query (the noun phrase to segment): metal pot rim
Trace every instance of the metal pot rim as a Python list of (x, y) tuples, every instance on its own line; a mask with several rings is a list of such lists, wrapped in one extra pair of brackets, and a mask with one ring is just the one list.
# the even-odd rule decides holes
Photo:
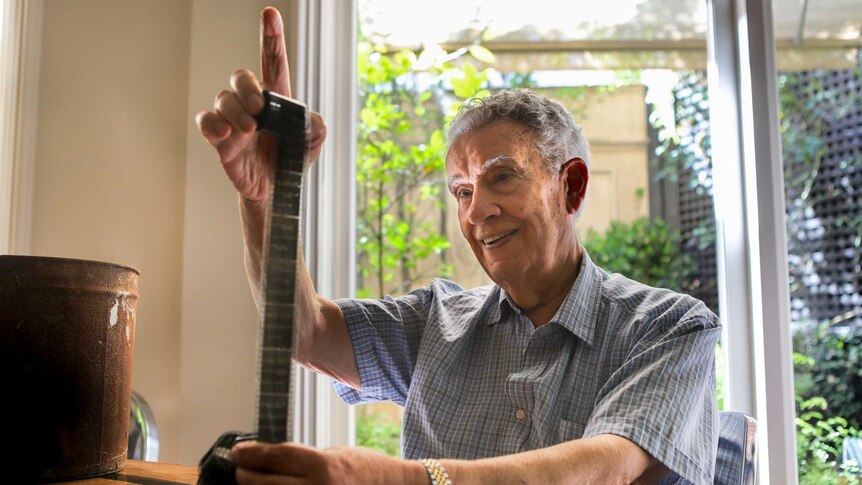
[(13, 262), (17, 261), (22, 262), (51, 262), (71, 264), (90, 265), (94, 264), (124, 269), (132, 271), (140, 276), (140, 272), (137, 268), (130, 266), (116, 263), (81, 259), (41, 256), (15, 255), (0, 255), (0, 267), (4, 261)]

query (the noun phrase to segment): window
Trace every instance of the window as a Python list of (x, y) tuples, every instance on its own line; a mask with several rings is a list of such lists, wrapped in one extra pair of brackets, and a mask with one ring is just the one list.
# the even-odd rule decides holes
[[(490, 283), (459, 232), (455, 205), (444, 184), (444, 126), (464, 100), (504, 88), (531, 87), (561, 102), (584, 128), (592, 151), (590, 188), (586, 209), (578, 224), (579, 239), (598, 265), (644, 282), (693, 294), (718, 311), (718, 300), (706, 72), (706, 3), (684, 2), (682, 14), (672, 16), (664, 3), (632, 1), (606, 9), (583, 9), (539, 2), (526, 23), (518, 8), (500, 8), (499, 3), (478, 1), (436, 6), (417, 16), (401, 3), (384, 0), (360, 1), (360, 40), (358, 51), (360, 105), (357, 154), (357, 296), (377, 298), (427, 285), (432, 277), (447, 277), (467, 288)], [(357, 442), (397, 455), (401, 408), (390, 404), (371, 404), (357, 409)]]
[[(391, 53), (407, 46), (418, 56), (419, 49), (399, 35), (406, 33), (453, 33), (451, 38), (434, 39), (449, 54), (459, 52), (461, 60), (473, 57), (475, 72), (463, 73), (463, 79), (482, 77), (484, 51), (470, 52), (469, 46), (482, 45), (495, 56), (495, 67), (499, 73), (519, 73), (482, 80), (489, 88), (493, 82), (526, 82), (526, 73), (556, 67), (562, 63), (578, 68), (634, 70), (630, 63), (645, 56), (630, 40), (638, 40), (627, 23), (635, 15), (646, 20), (651, 35), (657, 35), (646, 56), (664, 63), (652, 68), (699, 66), (694, 71), (708, 69), (712, 160), (722, 160), (713, 167), (718, 300), (729, 344), (723, 349), (728, 356), (725, 405), (755, 415), (760, 423), (760, 482), (793, 483), (797, 480), (791, 352), (788, 267), (784, 221), (784, 172), (779, 155), (778, 120), (778, 88), (774, 78), (776, 58), (782, 71), (804, 70), (819, 66), (790, 66), (787, 61), (806, 59), (816, 62), (843, 58), (848, 50), (858, 52), (858, 33), (840, 41), (811, 39), (800, 42), (807, 32), (822, 36), (822, 29), (798, 29), (806, 2), (773, 1), (723, 2), (710, 1), (634, 2), (627, 6), (615, 3), (612, 11), (593, 21), (593, 25), (622, 25), (623, 38), (614, 40), (608, 36), (586, 46), (584, 38), (564, 39), (566, 29), (576, 30), (568, 23), (543, 40), (535, 24), (525, 29), (527, 40), (541, 39), (530, 48), (507, 53), (504, 41), (494, 47), (492, 38), (517, 29), (505, 24), (495, 31), (481, 20), (481, 2), (463, 0), (450, 7), (444, 4), (420, 11), (401, 12), (399, 2), (363, 1), (359, 10), (361, 36), (369, 41), (369, 25), (382, 32), (389, 11), (402, 27), (377, 43), (388, 44)], [(701, 26), (692, 38), (673, 33), (663, 40), (659, 36), (678, 26), (668, 18)], [(843, 19), (845, 31), (852, 32), (853, 16), (844, 15), (844, 7), (824, 5), (822, 16)], [(531, 12), (553, 11), (568, 22), (590, 12), (564, 15), (559, 4), (545, 8), (539, 3)], [(437, 245), (437, 258), (451, 264), (454, 248)], [(782, 17), (773, 30), (773, 8)], [(403, 20), (421, 16), (422, 22), (412, 23)], [(787, 31), (803, 32), (796, 38), (787, 36)], [(397, 269), (400, 257), (388, 258)], [(802, 308), (794, 301), (794, 312), (802, 314)], [(661, 189), (650, 184), (647, 194)], [(394, 272), (390, 282), (400, 277), (400, 271)], [(509, 10), (505, 6), (495, 5), (497, 11)], [(709, 17), (702, 24), (690, 21)]]
[[(798, 479), (802, 484), (852, 482), (859, 477), (862, 457), (862, 375), (858, 359), (862, 351), (862, 230), (862, 87), (859, 39), (862, 23), (862, 4), (847, 5), (840, 16), (830, 14), (830, 2), (797, 5), (788, 11), (774, 11), (775, 42), (780, 46), (790, 36), (797, 42), (796, 56), (778, 58), (778, 94), (783, 162), (790, 301), (790, 323), (793, 339)], [(819, 56), (810, 55), (814, 47), (820, 47)]]

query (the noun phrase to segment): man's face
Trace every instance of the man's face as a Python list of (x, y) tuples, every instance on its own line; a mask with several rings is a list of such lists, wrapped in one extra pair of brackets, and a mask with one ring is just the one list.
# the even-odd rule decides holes
[(532, 280), (559, 271), (577, 243), (567, 217), (572, 211), (567, 203), (567, 180), (563, 173), (551, 174), (533, 144), (533, 136), (526, 127), (518, 123), (505, 121), (495, 123), (484, 128), (461, 136), (451, 146), (445, 160), (450, 192), (457, 198), (460, 229), (483, 268), (494, 281), (505, 288), (511, 285), (528, 284)]

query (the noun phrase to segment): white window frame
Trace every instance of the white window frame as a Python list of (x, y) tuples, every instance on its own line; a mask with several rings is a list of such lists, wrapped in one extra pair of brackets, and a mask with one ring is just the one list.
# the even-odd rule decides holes
[(0, 57), (0, 113), (0, 254), (29, 254), (32, 219), (33, 178), (35, 153), (36, 119), (38, 108), (39, 65), (41, 50), (41, 31), (43, 0), (4, 0), (0, 6), (4, 10)]
[(0, 51), (0, 254), (10, 253), (12, 244), (13, 194), (15, 167), (15, 147), (17, 112), (18, 79), (20, 52), (20, 34), (23, 24), (23, 3), (18, 0), (4, 0), (0, 5), (2, 12), (2, 37), (0, 44), (4, 47)]
[(726, 363), (726, 408), (745, 412), (758, 419), (758, 483), (797, 484), (794, 391), (789, 305), (788, 272), (783, 174), (778, 116), (777, 79), (771, 1), (767, 0), (707, 0), (709, 15), (708, 42), (710, 109), (715, 199), (720, 313), (724, 324), (723, 347)]
[[(321, 156), (306, 176), (307, 193), (304, 198), (303, 236), (306, 261), (318, 293), (329, 298), (352, 297), (355, 293), (355, 194), (356, 127), (358, 91), (356, 70), (357, 16), (356, 0), (290, 0), (285, 17), (289, 57), (292, 65), (292, 90), (296, 98), (305, 101), (311, 110), (321, 113), (328, 124), (328, 134)], [(351, 446), (355, 443), (355, 421), (353, 409), (341, 401), (328, 378), (297, 367), (296, 384), (295, 441), (318, 447)]]

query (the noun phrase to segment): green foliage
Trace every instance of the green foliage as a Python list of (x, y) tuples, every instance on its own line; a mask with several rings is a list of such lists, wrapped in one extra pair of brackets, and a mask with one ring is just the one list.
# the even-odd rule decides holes
[(716, 381), (716, 395), (717, 409), (720, 411), (724, 410), (724, 385), (725, 369), (724, 356), (720, 342), (716, 344), (715, 351)]
[(612, 221), (610, 227), (602, 236), (593, 230), (588, 231), (583, 243), (595, 263), (610, 272), (617, 272), (627, 277), (652, 286), (665, 288), (685, 292), (685, 280), (697, 269), (694, 263), (681, 249), (681, 239), (679, 233), (671, 230), (663, 220), (642, 217), (629, 224), (617, 221)]
[[(486, 96), (487, 73), (466, 60), (457, 68), (450, 63), (456, 56), (436, 46), (429, 47), (418, 55), (408, 50), (390, 53), (383, 48), (362, 42), (358, 48), (358, 73), (361, 104), (357, 152), (358, 214), (357, 223), (358, 241), (359, 297), (380, 297), (389, 293), (401, 293), (414, 287), (430, 276), (447, 276), (452, 271), (446, 255), (450, 245), (446, 227), (446, 206), (440, 194), (445, 194), (444, 169), (444, 125), (467, 98)], [(480, 62), (493, 62), (493, 54), (479, 44), (462, 50)]]
[[(855, 463), (839, 464), (838, 460), (841, 455), (844, 439), (862, 437), (862, 431), (844, 418), (836, 414), (829, 404), (828, 399), (818, 396), (802, 397), (811, 387), (805, 385), (806, 377), (800, 380), (800, 376), (808, 376), (816, 365), (816, 360), (796, 351), (793, 356), (796, 379), (796, 406), (797, 410), (795, 419), (799, 484), (806, 485), (833, 484), (838, 485), (859, 485), (862, 471)], [(723, 409), (723, 355), (719, 345), (716, 349), (717, 385), (716, 395), (719, 409)]]
[(506, 73), (502, 73), (501, 76), (504, 84), (510, 89), (519, 88), (535, 88), (537, 84), (533, 77), (532, 72), (520, 73), (522, 72), (510, 72)]
[(862, 328), (854, 326), (844, 327), (833, 327), (828, 322), (799, 329), (794, 335), (794, 349), (810, 360), (803, 362), (795, 362), (795, 377), (797, 393), (801, 398), (806, 400), (821, 396), (829, 403), (830, 416), (840, 416), (856, 428), (862, 428)]
[[(811, 187), (820, 170), (822, 159), (827, 147), (824, 141), (824, 130), (828, 121), (842, 118), (855, 108), (860, 101), (851, 89), (849, 97), (839, 97), (834, 89), (824, 85), (824, 80), (828, 79), (829, 71), (813, 71), (807, 82), (802, 82), (800, 73), (781, 73), (778, 78), (779, 84), (779, 110), (786, 183), (793, 189), (793, 195), (805, 201), (809, 201)], [(847, 159), (843, 169), (851, 169), (862, 163), (859, 157)]]
[(400, 458), (400, 425), (393, 422), (385, 416), (381, 414), (369, 413), (358, 413), (356, 427), (356, 445), (379, 451), (395, 458)]
[[(797, 407), (796, 429), (797, 441), (797, 455), (800, 483), (804, 485), (825, 484), (859, 484), (860, 468), (852, 463), (839, 464), (838, 460), (841, 455), (844, 439), (862, 437), (862, 433), (846, 419), (837, 415), (825, 398), (818, 396), (802, 397), (806, 390), (797, 377), (796, 401)], [(805, 375), (808, 370), (817, 364), (816, 360), (799, 353), (794, 353), (794, 364), (797, 375)]]
[(662, 120), (653, 106), (651, 110), (650, 121), (655, 143), (650, 162), (658, 168), (657, 179), (680, 180), (699, 194), (712, 194), (712, 183), (711, 142), (709, 122), (709, 104), (706, 75), (703, 71), (680, 72), (679, 80), (674, 90), (673, 120)]
[(796, 420), (797, 434), (797, 454), (800, 484), (859, 484), (858, 476), (860, 469), (852, 464), (838, 464), (836, 458), (840, 457), (844, 439), (860, 437), (862, 433), (851, 427), (845, 419), (840, 417), (826, 417), (823, 413), (829, 406), (821, 396), (804, 400), (797, 398), (798, 411)]

